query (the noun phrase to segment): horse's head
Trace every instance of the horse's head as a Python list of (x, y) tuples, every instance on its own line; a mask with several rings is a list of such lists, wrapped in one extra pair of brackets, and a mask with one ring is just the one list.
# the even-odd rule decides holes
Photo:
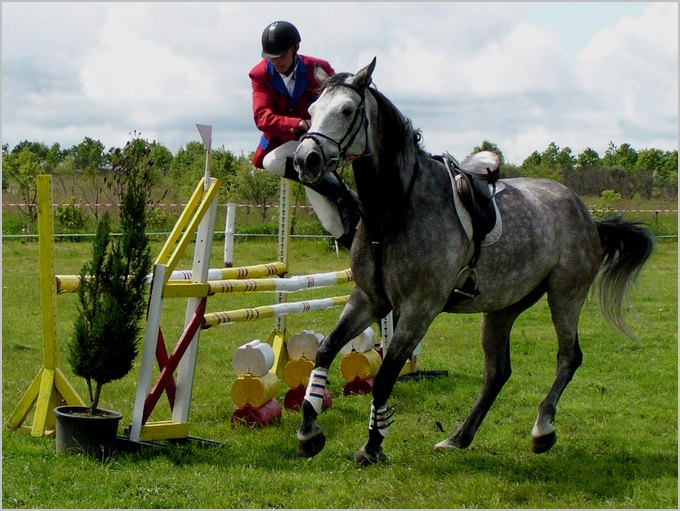
[(309, 131), (303, 136), (294, 156), (295, 167), (304, 183), (315, 183), (327, 172), (335, 171), (342, 159), (349, 160), (360, 157), (369, 152), (370, 145), (367, 110), (367, 91), (376, 62), (375, 57), (370, 64), (354, 74), (342, 73), (329, 77), (320, 66), (315, 66), (315, 77), (323, 87), (321, 95), (310, 107), (311, 123)]

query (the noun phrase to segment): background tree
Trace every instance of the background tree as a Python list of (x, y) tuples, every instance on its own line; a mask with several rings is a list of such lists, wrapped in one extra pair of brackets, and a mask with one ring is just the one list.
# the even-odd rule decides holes
[(610, 142), (608, 147), (604, 154), (602, 163), (607, 166), (630, 170), (634, 168), (637, 161), (638, 155), (636, 151), (628, 143), (624, 143), (617, 147), (613, 142)]
[(239, 162), (231, 191), (231, 196), (232, 200), (236, 198), (250, 205), (256, 205), (261, 206), (260, 213), (263, 220), (266, 219), (268, 208), (274, 204), (278, 196), (280, 177), (269, 172), (255, 168), (249, 160), (243, 159)]
[[(611, 141), (603, 157), (590, 147), (575, 156), (569, 147), (561, 148), (553, 141), (542, 151), (535, 150), (518, 166), (506, 162), (502, 150), (493, 142), (485, 139), (471, 151), (491, 150), (498, 154), (502, 164), (502, 175), (507, 178), (523, 176), (550, 178), (562, 182), (579, 194), (599, 197), (604, 190), (611, 190), (627, 198), (636, 196), (675, 199), (678, 192), (678, 167), (677, 150), (667, 151), (652, 148), (638, 151), (626, 142), (618, 146)], [(35, 220), (35, 176), (39, 173), (51, 173), (61, 186), (66, 197), (60, 199), (61, 203), (79, 207), (82, 201), (88, 202), (95, 219), (99, 219), (99, 203), (113, 201), (110, 187), (111, 160), (120, 149), (112, 148), (106, 151), (101, 141), (86, 136), (81, 143), (63, 151), (58, 143), (50, 146), (40, 142), (24, 140), (12, 148), (7, 143), (2, 146), (2, 177), (3, 191), (22, 204), (20, 211)], [(179, 149), (175, 155), (160, 143), (146, 141), (135, 130), (132, 145), (148, 160), (150, 177), (155, 187), (155, 200), (162, 201), (169, 193), (173, 202), (182, 202), (192, 193), (198, 180), (204, 175), (205, 149), (201, 142), (191, 141)], [(222, 181), (220, 201), (268, 205), (277, 201), (278, 181), (275, 176), (260, 175), (252, 166), (248, 155), (236, 156), (222, 146), (212, 151), (211, 174)], [(293, 226), (299, 206), (308, 205), (304, 187), (292, 182), (293, 201)], [(338, 170), (346, 184), (354, 188), (351, 166), (346, 165)], [(264, 209), (260, 212), (265, 219), (268, 211)], [(150, 213), (158, 213), (159, 208), (152, 208)], [(162, 221), (161, 215), (156, 214), (157, 220)]]
[(578, 154), (574, 160), (574, 165), (564, 173), (564, 184), (579, 194), (584, 195), (599, 195), (603, 189), (607, 187), (607, 180), (602, 170), (601, 160), (598, 153), (591, 148), (587, 148)]
[(186, 144), (177, 151), (171, 163), (169, 175), (174, 195), (181, 197), (188, 197), (193, 191), (199, 179), (204, 176), (205, 160), (205, 147), (201, 142), (195, 141), (191, 141)]
[(532, 177), (552, 179), (563, 183), (565, 180), (565, 176), (570, 174), (573, 169), (577, 159), (572, 155), (572, 150), (568, 147), (561, 149), (555, 142), (551, 142), (541, 154), (535, 151), (523, 162), (519, 168), (522, 173), (527, 176)]
[[(9, 189), (9, 180), (5, 171), (1, 173), (2, 177), (2, 191), (5, 192)], [(9, 144), (2, 144), (2, 160), (4, 163), (9, 156)]]
[(576, 157), (576, 167), (582, 169), (593, 168), (601, 166), (601, 160), (599, 154), (592, 148), (588, 147), (583, 151)]
[(217, 149), (213, 149), (211, 160), (211, 175), (221, 181), (222, 185), (220, 192), (221, 199), (225, 201), (231, 196), (230, 191), (234, 187), (235, 177), (241, 161), (231, 152), (226, 150), (223, 146)]
[(69, 152), (72, 157), (72, 161), (73, 171), (82, 177), (82, 179), (76, 180), (74, 184), (80, 191), (82, 195), (82, 199), (89, 204), (89, 208), (92, 212), (96, 221), (100, 220), (99, 206), (106, 191), (103, 180), (103, 174), (109, 165), (109, 160), (104, 145), (101, 141), (93, 139), (89, 137), (85, 137), (81, 143), (73, 146)]
[(118, 202), (123, 198), (125, 189), (129, 186), (127, 182), (119, 177), (120, 172), (115, 169), (126, 168), (136, 168), (144, 170), (145, 182), (150, 189), (158, 180), (158, 176), (159, 172), (152, 157), (152, 144), (146, 140), (141, 138), (137, 132), (131, 132), (131, 138), (123, 149), (119, 148), (113, 148), (109, 150), (108, 157), (110, 161), (112, 172), (105, 175), (104, 181), (113, 198)]
[(662, 196), (672, 198), (677, 198), (678, 192), (678, 150), (668, 152), (664, 152), (664, 157), (662, 162), (655, 174), (655, 178), (658, 182), (658, 187), (662, 192)]
[(70, 152), (73, 156), (73, 161), (74, 169), (82, 173), (86, 176), (90, 174), (98, 175), (106, 165), (107, 161), (104, 144), (98, 140), (94, 140), (89, 137), (85, 137), (81, 143), (72, 147)]
[(520, 164), (519, 169), (523, 176), (532, 177), (539, 177), (541, 170), (541, 160), (542, 158), (541, 153), (535, 150)]
[(638, 152), (638, 156), (635, 165), (635, 172), (638, 176), (639, 180), (641, 176), (645, 176), (651, 181), (653, 189), (649, 193), (655, 193), (661, 197), (672, 197), (677, 196), (677, 172), (678, 168), (677, 151), (671, 152), (664, 151), (657, 149), (645, 149)]
[(157, 182), (162, 176), (166, 176), (170, 173), (174, 157), (171, 151), (161, 144), (155, 141), (149, 144), (150, 154), (151, 159), (153, 162), (153, 175), (151, 176), (152, 182)]
[(627, 142), (617, 146), (611, 141), (602, 159), (602, 164), (609, 169), (613, 179), (613, 184), (612, 189), (620, 193), (625, 197), (632, 197), (638, 195), (647, 198), (651, 198), (653, 187), (653, 172), (637, 167), (638, 153)]
[(36, 198), (37, 194), (36, 181), (37, 175), (43, 173), (53, 174), (63, 156), (59, 143), (49, 147), (42, 143), (23, 141), (6, 154), (3, 147), (3, 161), (2, 165), (3, 177), (7, 182), (6, 189), (9, 190), (13, 184), (23, 203), (19, 208), (21, 212), (27, 215), (31, 221), (35, 221), (37, 215)]
[[(174, 189), (181, 192), (183, 196), (190, 194), (194, 189), (198, 180), (204, 176), (205, 170), (205, 147), (201, 142), (193, 141), (180, 148), (171, 163), (169, 173)], [(220, 180), (222, 184), (220, 194), (223, 200), (227, 200), (227, 197), (233, 197), (234, 180), (241, 163), (242, 158), (238, 158), (223, 147), (212, 149), (210, 168), (211, 176)]]

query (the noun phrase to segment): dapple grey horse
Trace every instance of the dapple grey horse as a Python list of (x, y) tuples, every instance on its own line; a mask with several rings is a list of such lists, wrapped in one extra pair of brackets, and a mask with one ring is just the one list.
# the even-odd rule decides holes
[(617, 218), (595, 222), (583, 202), (571, 190), (552, 180), (520, 178), (498, 180), (495, 201), (502, 232), (480, 249), (474, 270), (474, 293), (459, 294), (461, 273), (470, 268), (473, 245), (454, 204), (453, 177), (443, 160), (427, 153), (420, 147), (420, 135), (392, 103), (371, 85), (376, 59), (355, 74), (339, 73), (330, 78), (318, 68), (315, 75), (323, 85), (322, 93), (310, 109), (312, 124), (293, 157), (302, 182), (314, 183), (326, 173), (335, 171), (342, 159), (351, 161), (363, 217), (351, 249), (351, 265), (356, 285), (336, 325), (320, 346), (302, 407), (303, 419), (297, 434), (300, 454), (311, 457), (324, 449), (325, 437), (317, 422), (329, 367), (343, 345), (392, 311), (394, 320), (393, 336), (374, 381), (367, 441), (355, 456), (355, 463), (367, 464), (385, 460), (382, 445), (394, 412), (387, 402), (401, 370), (438, 313), (482, 313), (481, 341), (485, 358), (482, 388), (469, 414), (454, 434), (435, 445), (437, 451), (467, 447), (510, 374), (510, 333), (517, 316), (546, 295), (558, 341), (556, 377), (541, 405), (531, 433), (534, 452), (547, 452), (557, 440), (553, 424), (558, 401), (582, 361), (577, 329), (580, 312), (593, 283), (597, 284), (602, 315), (624, 334), (628, 332), (622, 320), (622, 305), (630, 286), (653, 251), (654, 238), (646, 228)]

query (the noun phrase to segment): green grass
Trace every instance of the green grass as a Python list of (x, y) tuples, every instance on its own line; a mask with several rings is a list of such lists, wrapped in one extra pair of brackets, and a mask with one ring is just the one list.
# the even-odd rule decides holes
[[(677, 235), (678, 229), (677, 200), (646, 199), (623, 199), (611, 205), (612, 212), (598, 212), (597, 215), (610, 214), (625, 214), (627, 219), (645, 222), (656, 235)], [(276, 236), (278, 232), (278, 201), (274, 201), (275, 207), (264, 209), (242, 206), (236, 207), (235, 232), (241, 234), (264, 234)], [(292, 200), (292, 233), (302, 235), (327, 235), (311, 208), (305, 202), (296, 207), (297, 201), (294, 196)], [(4, 235), (37, 234), (37, 223), (29, 221), (28, 217), (15, 207), (3, 207), (2, 222), (2, 231)], [(170, 232), (182, 211), (181, 203), (187, 198), (178, 199), (176, 206), (156, 207), (150, 210), (148, 222), (150, 232)], [(57, 217), (55, 221), (55, 234), (92, 233), (96, 232), (96, 221), (91, 211), (87, 208), (84, 212), (86, 223), (81, 229), (70, 228), (60, 224)], [(215, 229), (219, 234), (224, 229), (227, 206), (221, 203), (216, 215)], [(597, 209), (601, 201), (598, 197), (587, 196), (582, 198), (590, 209)], [(112, 212), (113, 230), (117, 229), (119, 208), (108, 208)], [(58, 198), (58, 190), (54, 190), (55, 196), (54, 203), (60, 203), (71, 198)], [(4, 203), (10, 203), (21, 199), (4, 196)], [(301, 185), (295, 184), (293, 190)], [(102, 207), (100, 213), (107, 209)]]
[[(330, 371), (333, 406), (318, 418), (328, 438), (325, 450), (312, 460), (297, 457), (295, 436), (300, 414), (284, 411), (281, 422), (263, 429), (232, 427), (230, 391), (234, 376), (230, 361), (236, 347), (255, 338), (265, 339), (272, 327), (271, 320), (213, 328), (202, 333), (191, 412), (191, 435), (220, 442), (220, 447), (204, 448), (194, 445), (163, 451), (117, 455), (104, 464), (80, 455), (56, 455), (52, 438), (35, 438), (3, 427), (3, 507), (10, 508), (523, 508), (678, 508), (677, 420), (678, 405), (677, 280), (677, 242), (661, 242), (632, 294), (633, 309), (627, 317), (639, 341), (623, 339), (601, 320), (594, 298), (586, 303), (579, 326), (584, 362), (560, 402), (555, 423), (559, 441), (547, 455), (532, 455), (529, 435), (538, 407), (554, 378), (556, 345), (545, 299), (520, 317), (512, 333), (513, 374), (482, 425), (471, 447), (461, 452), (435, 453), (431, 446), (453, 432), (466, 415), (480, 387), (483, 361), (477, 315), (440, 315), (433, 324), (424, 341), (419, 368), (448, 370), (449, 377), (398, 383), (390, 401), (397, 409), (396, 421), (384, 445), (390, 461), (383, 465), (357, 469), (351, 460), (365, 440), (370, 396), (342, 397), (343, 382), (337, 359)], [(41, 365), (41, 348), (37, 243), (25, 241), (3, 242), (2, 395), (4, 424)], [(345, 251), (338, 258), (323, 241), (292, 240), (290, 252), (291, 275), (339, 270), (349, 266)], [(64, 348), (75, 314), (75, 296), (57, 296), (57, 325), (60, 365), (80, 394), (85, 396), (85, 386), (65, 364)], [(102, 406), (123, 412), (125, 425), (131, 419), (138, 366), (127, 377), (104, 388)], [(90, 243), (56, 243), (56, 273), (77, 273), (89, 253)], [(234, 261), (241, 266), (275, 260), (275, 240), (237, 242)], [(290, 316), (287, 327), (293, 332), (306, 328), (327, 333), (337, 319), (340, 309)], [(209, 312), (273, 303), (273, 294), (219, 296), (209, 299)], [(168, 344), (174, 345), (182, 330), (185, 300), (166, 301), (162, 326)], [(352, 285), (293, 294), (294, 300), (348, 293)], [(168, 407), (163, 397), (152, 419), (169, 419)], [(221, 243), (214, 243), (213, 261), (221, 261)], [(182, 267), (190, 267), (189, 255)]]

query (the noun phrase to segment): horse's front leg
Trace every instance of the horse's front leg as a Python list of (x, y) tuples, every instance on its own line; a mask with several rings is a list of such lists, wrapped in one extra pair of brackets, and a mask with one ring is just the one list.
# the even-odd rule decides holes
[(356, 464), (367, 465), (387, 460), (381, 445), (388, 434), (388, 429), (393, 421), (394, 409), (388, 405), (388, 400), (400, 373), (406, 362), (425, 334), (433, 318), (425, 313), (418, 315), (417, 319), (410, 315), (401, 314), (396, 326), (393, 337), (383, 358), (381, 366), (374, 379), (372, 398), (369, 420), (368, 440), (355, 456), (354, 460)]
[(330, 366), (342, 347), (352, 339), (357, 336), (380, 317), (380, 312), (386, 315), (385, 311), (375, 311), (367, 297), (359, 288), (355, 288), (336, 325), (323, 341), (316, 355), (315, 366), (310, 375), (305, 396), (302, 405), (302, 423), (296, 435), (299, 445), (299, 453), (304, 456), (311, 457), (319, 453), (325, 445), (325, 437), (322, 430), (315, 421), (321, 410), (327, 382), (327, 376)]

